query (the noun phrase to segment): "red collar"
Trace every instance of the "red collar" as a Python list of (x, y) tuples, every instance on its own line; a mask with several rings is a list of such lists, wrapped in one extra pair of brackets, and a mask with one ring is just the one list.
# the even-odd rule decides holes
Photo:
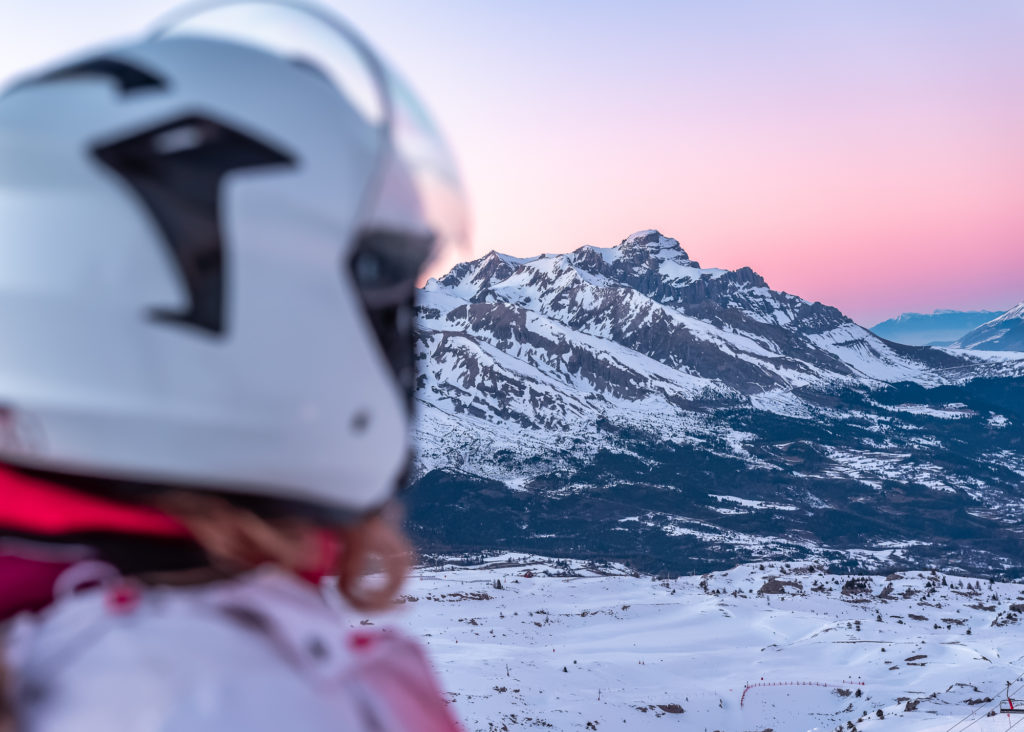
[(42, 537), (81, 533), (106, 532), (162, 538), (190, 538), (189, 532), (179, 521), (151, 507), (121, 503), (95, 495), (79, 492), (49, 481), (29, 476), (0, 465), (0, 534), (5, 529)]

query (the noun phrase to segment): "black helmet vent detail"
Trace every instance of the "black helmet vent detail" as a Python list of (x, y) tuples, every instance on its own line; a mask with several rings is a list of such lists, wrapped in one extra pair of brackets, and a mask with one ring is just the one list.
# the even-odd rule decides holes
[(223, 177), (236, 169), (276, 165), (295, 165), (291, 157), (243, 133), (204, 117), (190, 116), (167, 123), (95, 149), (94, 154), (132, 186), (154, 218), (175, 261), (190, 295), (191, 304), (182, 312), (154, 311), (154, 316), (161, 320), (190, 324), (221, 335), (227, 327), (224, 309), (226, 253), (222, 237), (220, 214), (220, 190)]
[(135, 65), (116, 59), (100, 57), (55, 70), (42, 76), (31, 79), (15, 86), (12, 91), (30, 86), (49, 82), (60, 81), (88, 75), (99, 75), (114, 79), (119, 85), (121, 92), (128, 93), (143, 89), (163, 89), (166, 85), (165, 80)]

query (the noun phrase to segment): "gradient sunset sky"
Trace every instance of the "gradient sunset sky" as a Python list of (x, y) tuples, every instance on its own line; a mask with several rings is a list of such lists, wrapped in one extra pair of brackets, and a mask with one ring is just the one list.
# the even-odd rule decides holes
[[(710, 267), (753, 266), (773, 287), (836, 306), (865, 326), (906, 311), (929, 312), (936, 308), (1005, 310), (1024, 298), (1024, 3), (1014, 0), (913, 0), (696, 2), (639, 0), (624, 2), (552, 0), (412, 2), (408, 0), (329, 0), (422, 92), (458, 154), (473, 210), (475, 254), (495, 249), (520, 256), (615, 244), (633, 231), (653, 227), (679, 239), (693, 258)], [(48, 0), (34, 3), (6, 0), (0, 29), (0, 78), (93, 43), (132, 34), (178, 3), (164, 0)]]

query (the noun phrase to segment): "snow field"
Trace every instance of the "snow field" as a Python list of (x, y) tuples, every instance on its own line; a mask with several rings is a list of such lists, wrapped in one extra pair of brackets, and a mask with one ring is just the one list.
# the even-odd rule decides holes
[[(1002, 730), (1017, 719), (983, 716), (999, 702), (1006, 682), (1024, 674), (1024, 637), (1018, 624), (1024, 616), (1024, 586), (914, 571), (890, 578), (831, 575), (806, 563), (745, 565), (726, 572), (667, 580), (633, 575), (623, 567), (502, 554), (472, 566), (420, 568), (407, 586), (398, 622), (423, 639), (440, 674), (443, 686), (469, 730), (557, 729), (789, 731), (846, 729), (899, 731)], [(753, 686), (740, 706), (745, 684), (814, 681), (838, 686)], [(1017, 680), (1018, 694), (1024, 698), (1024, 681)]]

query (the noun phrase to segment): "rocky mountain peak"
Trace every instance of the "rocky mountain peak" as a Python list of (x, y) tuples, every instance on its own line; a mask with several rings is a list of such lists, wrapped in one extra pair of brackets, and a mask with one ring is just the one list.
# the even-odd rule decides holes
[(642, 249), (652, 254), (656, 254), (661, 252), (670, 253), (676, 258), (688, 259), (688, 255), (682, 248), (678, 240), (665, 236), (656, 230), (650, 229), (635, 232), (623, 240), (617, 248), (621, 251)]
[(473, 278), (474, 281), (479, 283), (488, 282), (497, 279), (502, 279), (506, 278), (515, 272), (517, 265), (506, 258), (496, 251), (490, 250), (480, 261), (480, 266)]

